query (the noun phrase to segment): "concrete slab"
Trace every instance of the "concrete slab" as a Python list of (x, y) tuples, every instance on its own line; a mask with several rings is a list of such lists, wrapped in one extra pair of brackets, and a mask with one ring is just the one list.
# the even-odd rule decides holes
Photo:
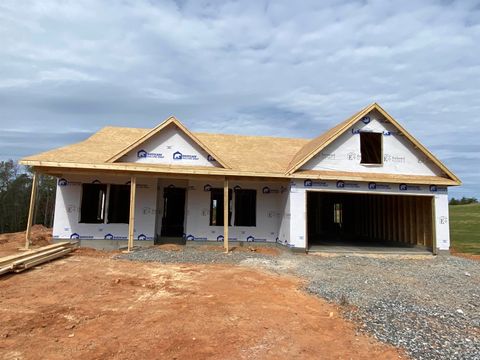
[(309, 253), (327, 253), (350, 254), (386, 254), (409, 255), (432, 255), (432, 252), (425, 248), (409, 247), (382, 246), (380, 245), (361, 245), (357, 246), (353, 245), (312, 245), (308, 250)]

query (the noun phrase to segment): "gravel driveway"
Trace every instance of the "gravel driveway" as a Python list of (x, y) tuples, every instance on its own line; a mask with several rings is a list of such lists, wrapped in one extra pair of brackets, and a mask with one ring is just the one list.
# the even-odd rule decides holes
[(246, 266), (267, 268), (272, 271), (297, 275), (307, 279), (306, 290), (327, 300), (344, 306), (344, 316), (357, 322), (361, 331), (367, 332), (380, 340), (402, 348), (414, 359), (480, 359), (480, 262), (456, 257), (446, 256), (418, 260), (387, 258), (377, 258), (350, 256), (332, 257), (322, 257), (311, 255), (295, 255), (285, 251), (279, 256), (264, 255), (253, 252), (234, 252), (227, 255), (217, 251), (209, 251), (187, 246), (181, 251), (168, 251), (151, 248), (117, 256), (124, 259), (143, 261), (198, 263), (228, 263)]

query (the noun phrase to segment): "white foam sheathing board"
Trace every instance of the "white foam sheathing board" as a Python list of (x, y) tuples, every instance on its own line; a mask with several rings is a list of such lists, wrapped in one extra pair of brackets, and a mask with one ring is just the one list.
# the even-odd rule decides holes
[[(235, 214), (235, 196), (233, 193), (232, 214), (232, 226), (229, 227), (229, 240), (235, 241), (272, 242), (279, 241), (279, 232), (281, 220), (283, 215), (282, 202), (282, 198), (286, 197), (288, 183), (283, 184), (277, 183), (244, 182), (240, 181), (229, 181), (229, 188), (234, 189), (237, 187), (244, 189), (255, 189), (257, 192), (256, 215), (256, 226), (251, 227), (241, 226), (233, 226)], [(210, 202), (211, 194), (208, 188), (219, 188), (223, 189), (223, 182), (190, 181), (187, 196), (187, 212), (186, 229), (185, 233), (188, 240), (203, 241), (223, 241), (223, 226), (209, 226), (210, 214)]]
[(152, 137), (138, 146), (117, 161), (122, 162), (159, 164), (180, 166), (184, 165), (191, 166), (197, 166), (218, 167), (219, 165), (212, 157), (197, 144), (176, 127), (172, 126), (168, 126)]
[(450, 234), (449, 221), (449, 217), (448, 194), (436, 194), (435, 197), (435, 228), (436, 232), (437, 248), (440, 250), (448, 250), (450, 246)]
[(435, 211), (435, 230), (437, 246), (438, 250), (448, 250), (450, 246), (448, 204), (448, 187), (432, 185), (388, 184), (390, 183), (385, 183), (342, 181), (322, 181), (306, 179), (304, 180), (292, 181), (290, 187), (290, 210), (291, 214), (290, 229), (290, 238), (289, 245), (293, 247), (306, 247), (306, 191), (312, 191), (362, 193), (373, 194), (375, 193), (384, 194), (413, 195), (434, 197)]
[(280, 219), (279, 238), (278, 242), (284, 245), (290, 245), (290, 224), (291, 214), (289, 186), (286, 191), (281, 194), (280, 199)]
[[(450, 243), (449, 234), (448, 195), (446, 187), (438, 186), (356, 182), (342, 181), (319, 181), (307, 179), (284, 183), (238, 181), (229, 181), (230, 188), (257, 189), (256, 227), (229, 226), (229, 239), (233, 241), (276, 242), (292, 247), (306, 248), (306, 194), (308, 190), (317, 191), (373, 193), (430, 196), (435, 198), (435, 224), (437, 247), (441, 250), (448, 250)], [(185, 235), (189, 241), (223, 241), (223, 226), (209, 226), (211, 188), (223, 188), (223, 182), (217, 182), (146, 178), (138, 178), (135, 218), (135, 240), (153, 240), (156, 234), (160, 234), (163, 211), (163, 188), (171, 186), (186, 188), (185, 227)], [(90, 176), (67, 176), (58, 180), (53, 234), (55, 238), (123, 240), (127, 239), (128, 224), (79, 224), (82, 184), (97, 181), (106, 184), (124, 184), (129, 181), (129, 177), (105, 176), (96, 177)], [(232, 226), (234, 217), (234, 205), (232, 205)]]
[[(223, 241), (223, 226), (210, 226), (210, 188), (223, 188), (223, 182), (214, 182), (162, 179), (158, 180), (153, 178), (144, 179), (138, 178), (137, 183), (137, 195), (135, 218), (135, 240), (152, 240), (156, 234), (160, 234), (163, 211), (163, 188), (172, 186), (186, 188), (185, 227), (185, 235), (188, 240), (201, 241)], [(54, 238), (79, 238), (83, 240), (93, 239), (124, 240), (128, 237), (128, 224), (82, 224), (78, 222), (80, 217), (81, 195), (82, 183), (89, 183), (96, 181), (107, 184), (124, 184), (129, 181), (129, 177), (95, 177), (77, 176), (63, 178), (58, 180), (54, 228)], [(230, 186), (231, 190), (239, 186), (244, 189), (253, 189), (257, 190), (256, 226), (251, 227), (237, 226), (229, 226), (229, 239), (233, 241), (274, 242), (279, 240), (280, 225), (283, 215), (283, 202), (288, 200), (287, 184), (231, 181)], [(288, 233), (288, 228), (283, 224), (284, 242)], [(234, 222), (235, 209), (232, 203), (232, 225)]]
[[(347, 171), (362, 173), (384, 173), (391, 174), (424, 175), (430, 176), (437, 175), (441, 175), (442, 171), (422, 152), (415, 148), (413, 144), (379, 113), (375, 112), (371, 112), (351, 127), (338, 138), (305, 164), (302, 168), (304, 170), (324, 170)], [(373, 132), (382, 134), (383, 148), (383, 165), (369, 165), (361, 164), (360, 139), (360, 132)]]
[(291, 216), (290, 221), (290, 237), (289, 241), (287, 245), (290, 247), (302, 248), (306, 248), (306, 238), (307, 234), (306, 223), (306, 195), (305, 191), (290, 191), (290, 212)]
[[(90, 239), (119, 240), (126, 240), (128, 235), (128, 224), (108, 224), (106, 218), (105, 223), (99, 224), (91, 224), (79, 223), (82, 191), (82, 183), (91, 183), (95, 181), (106, 184), (126, 184), (130, 179), (129, 177), (105, 176), (98, 177), (90, 176), (66, 176), (57, 180), (57, 190), (53, 231), (53, 238), (70, 239), (77, 239), (86, 240)], [(156, 186), (156, 179), (150, 178), (137, 178), (136, 204), (135, 219), (135, 227), (134, 236), (135, 240), (153, 240), (155, 228), (155, 214), (157, 193)], [(107, 190), (106, 212), (108, 215), (108, 192)]]

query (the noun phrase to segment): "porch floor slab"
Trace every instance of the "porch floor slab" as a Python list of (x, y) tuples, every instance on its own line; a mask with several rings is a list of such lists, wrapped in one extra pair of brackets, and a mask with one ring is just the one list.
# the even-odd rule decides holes
[(358, 246), (352, 245), (311, 245), (308, 250), (309, 253), (327, 253), (350, 254), (385, 254), (408, 255), (432, 255), (432, 252), (427, 249), (414, 247), (405, 247), (383, 246), (374, 246), (362, 245)]

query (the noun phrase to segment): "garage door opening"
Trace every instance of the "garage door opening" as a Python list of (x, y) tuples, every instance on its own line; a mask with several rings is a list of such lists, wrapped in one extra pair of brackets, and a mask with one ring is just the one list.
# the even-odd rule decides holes
[(432, 198), (428, 196), (420, 196), (338, 193), (308, 191), (307, 196), (307, 226), (308, 244), (310, 248), (318, 246), (325, 247), (329, 246), (358, 248), (367, 247), (394, 247), (426, 249), (431, 251), (433, 247), (433, 239)]

